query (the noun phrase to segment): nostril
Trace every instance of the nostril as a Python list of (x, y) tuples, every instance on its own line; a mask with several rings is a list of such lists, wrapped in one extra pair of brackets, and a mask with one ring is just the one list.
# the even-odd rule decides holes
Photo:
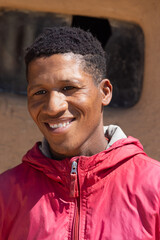
[(46, 108), (50, 111), (61, 111), (67, 108), (68, 106), (68, 105), (63, 95), (57, 91), (52, 91), (49, 96), (48, 100), (46, 104), (47, 105)]
[(56, 114), (62, 112), (66, 111), (68, 108), (68, 103), (65, 101), (61, 99), (55, 98), (51, 98), (53, 99), (49, 99), (49, 101), (45, 104), (44, 108), (44, 112), (45, 111), (48, 113)]

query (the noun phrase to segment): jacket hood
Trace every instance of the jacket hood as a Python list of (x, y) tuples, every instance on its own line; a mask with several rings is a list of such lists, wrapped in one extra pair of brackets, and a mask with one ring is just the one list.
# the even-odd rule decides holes
[[(68, 177), (70, 175), (72, 162), (74, 161), (78, 161), (78, 166), (85, 171), (92, 171), (94, 167), (94, 171), (100, 171), (103, 169), (108, 169), (115, 168), (132, 157), (140, 153), (145, 154), (142, 146), (138, 140), (132, 137), (126, 137), (122, 130), (117, 126), (112, 126), (104, 127), (105, 134), (109, 139), (109, 145), (107, 149), (99, 153), (89, 157), (87, 156), (77, 156), (70, 158), (66, 158), (62, 160), (56, 160), (46, 156), (46, 152), (41, 150), (42, 148), (42, 143), (40, 142), (36, 143), (33, 148), (26, 153), (22, 160), (25, 163), (38, 170), (42, 172), (50, 178), (61, 183), (65, 181)], [(103, 162), (103, 164), (99, 163)]]

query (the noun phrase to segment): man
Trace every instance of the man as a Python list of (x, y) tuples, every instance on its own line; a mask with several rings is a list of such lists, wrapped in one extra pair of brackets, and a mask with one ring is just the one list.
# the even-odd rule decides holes
[(33, 119), (44, 136), (42, 143), (37, 143), (23, 158), (22, 164), (0, 175), (0, 239), (5, 240), (53, 240), (82, 239), (101, 240), (105, 239), (114, 240), (160, 239), (159, 226), (160, 168), (160, 164), (146, 156), (140, 143), (132, 137), (127, 138), (120, 128), (116, 126), (103, 127), (103, 107), (109, 104), (112, 94), (112, 87), (110, 82), (106, 77), (106, 63), (105, 54), (100, 44), (90, 33), (76, 28), (62, 27), (45, 30), (28, 49), (25, 57), (27, 69), (28, 93), (28, 109)]

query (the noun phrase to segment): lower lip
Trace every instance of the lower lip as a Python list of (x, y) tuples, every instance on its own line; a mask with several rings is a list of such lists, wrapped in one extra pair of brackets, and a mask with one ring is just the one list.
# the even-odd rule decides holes
[(45, 125), (46, 125), (48, 130), (55, 134), (57, 134), (64, 133), (67, 129), (68, 131), (68, 129), (71, 125), (73, 122), (72, 120), (68, 125), (57, 128), (52, 128), (49, 126), (50, 125), (46, 123)]

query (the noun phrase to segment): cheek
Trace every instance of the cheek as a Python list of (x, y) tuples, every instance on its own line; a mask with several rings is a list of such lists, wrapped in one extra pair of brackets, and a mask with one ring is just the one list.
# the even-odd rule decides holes
[(33, 120), (36, 121), (37, 118), (39, 114), (39, 104), (33, 102), (29, 100), (28, 101), (28, 110)]
[(69, 102), (70, 104), (68, 105), (71, 110), (72, 108), (72, 111), (75, 111), (79, 113), (79, 114), (83, 114), (83, 115), (87, 113), (90, 108), (90, 102), (89, 98), (87, 98), (84, 94), (80, 94), (82, 95), (78, 95), (76, 98), (75, 96), (73, 100), (72, 98)]
[(72, 102), (71, 104), (72, 108), (74, 105), (73, 111), (75, 108), (79, 112), (85, 116), (89, 117), (91, 116), (92, 118), (94, 114), (102, 112), (101, 111), (102, 107), (101, 100), (99, 94), (96, 93), (98, 92), (93, 92), (93, 94), (80, 94), (75, 97), (73, 102), (73, 98), (71, 101)]

